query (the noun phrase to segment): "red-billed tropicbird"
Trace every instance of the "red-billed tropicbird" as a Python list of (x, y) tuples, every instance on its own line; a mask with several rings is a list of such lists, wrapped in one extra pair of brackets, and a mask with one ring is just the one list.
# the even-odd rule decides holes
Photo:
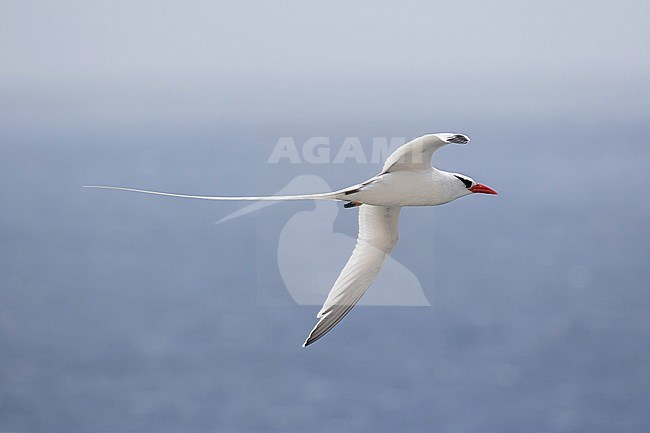
[(326, 334), (353, 308), (376, 278), (386, 259), (398, 240), (398, 216), (402, 206), (432, 206), (444, 204), (473, 193), (498, 194), (494, 190), (464, 175), (438, 170), (430, 165), (433, 152), (449, 143), (466, 144), (471, 139), (463, 134), (445, 133), (424, 135), (403, 145), (389, 156), (379, 174), (361, 183), (333, 192), (314, 194), (283, 196), (239, 197), (197, 196), (109, 186), (86, 186), (90, 188), (112, 189), (175, 197), (225, 201), (298, 200), (334, 200), (345, 201), (345, 207), (359, 207), (359, 230), (357, 242), (350, 258), (334, 284), (317, 316), (318, 321), (302, 346), (308, 346)]

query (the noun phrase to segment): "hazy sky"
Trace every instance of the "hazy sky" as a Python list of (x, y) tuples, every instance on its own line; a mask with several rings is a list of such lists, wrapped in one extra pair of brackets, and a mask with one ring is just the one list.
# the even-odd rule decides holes
[(4, 96), (0, 106), (4, 118), (20, 123), (35, 110), (49, 110), (51, 123), (65, 122), (67, 111), (98, 123), (111, 116), (123, 121), (186, 117), (209, 122), (255, 117), (292, 118), (310, 116), (390, 115), (394, 110), (440, 110), (487, 115), (591, 115), (624, 117), (635, 116), (648, 104), (650, 61), (647, 48), (649, 7), (646, 1), (556, 1), (534, 2), (501, 1), (405, 2), (298, 2), (129, 1), (95, 2), (3, 1), (0, 5), (0, 83)]

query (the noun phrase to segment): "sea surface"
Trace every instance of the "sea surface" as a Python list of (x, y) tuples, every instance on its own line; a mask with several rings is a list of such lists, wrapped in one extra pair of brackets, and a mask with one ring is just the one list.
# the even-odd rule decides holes
[[(214, 223), (243, 204), (196, 201), (80, 188), (88, 184), (127, 186), (184, 193), (220, 195), (273, 194), (299, 174), (316, 174), (338, 189), (378, 173), (381, 164), (348, 159), (340, 163), (266, 162), (279, 138), (293, 133), (257, 125), (225, 124), (190, 126), (172, 124), (90, 127), (4, 128), (0, 148), (0, 432), (294, 432), (317, 431), (358, 432), (646, 432), (650, 427), (650, 234), (648, 124), (618, 119), (529, 119), (513, 124), (473, 121), (458, 130), (473, 137), (468, 147), (449, 146), (437, 152), (433, 165), (467, 174), (497, 190), (500, 196), (471, 196), (438, 208), (411, 208), (402, 210), (399, 243), (392, 255), (416, 275), (432, 307), (357, 307), (328, 335), (307, 349), (300, 346), (314, 323), (318, 307), (296, 305), (284, 286), (277, 264), (277, 241), (283, 225), (297, 212), (314, 209), (310, 202), (279, 204), (220, 225)], [(370, 155), (373, 136), (389, 136), (391, 124), (376, 122), (360, 131), (349, 125), (303, 126), (295, 134), (298, 150), (309, 136), (330, 136), (333, 155), (347, 136), (355, 136)], [(339, 211), (333, 229), (355, 237), (356, 209)], [(396, 133), (408, 138), (440, 129), (432, 120), (430, 131), (409, 125)], [(307, 240), (295, 248), (308, 252), (320, 248)]]

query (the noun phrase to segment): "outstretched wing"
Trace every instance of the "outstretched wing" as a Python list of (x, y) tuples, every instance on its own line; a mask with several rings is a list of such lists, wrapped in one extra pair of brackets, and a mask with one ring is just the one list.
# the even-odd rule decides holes
[(359, 207), (359, 233), (355, 248), (350, 258), (337, 279), (317, 317), (319, 321), (311, 332), (303, 345), (305, 347), (319, 339), (329, 331), (353, 308), (376, 278), (384, 263), (386, 258), (390, 254), (398, 239), (398, 220), (400, 208), (375, 206), (364, 204)]
[(406, 170), (430, 169), (431, 165), (431, 159), (434, 152), (438, 149), (449, 143), (464, 144), (468, 143), (470, 139), (466, 135), (451, 133), (440, 133), (438, 134), (430, 134), (419, 137), (405, 144), (392, 153), (387, 159), (382, 170), (383, 173)]

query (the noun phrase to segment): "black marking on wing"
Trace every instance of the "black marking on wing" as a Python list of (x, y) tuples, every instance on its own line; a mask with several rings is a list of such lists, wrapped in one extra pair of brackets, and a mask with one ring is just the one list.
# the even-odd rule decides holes
[(348, 195), (356, 193), (360, 191), (361, 189), (362, 188), (357, 188), (355, 189), (349, 190), (344, 192), (345, 195)]
[(382, 173), (362, 183), (356, 188), (345, 191), (344, 192), (345, 195), (349, 195), (354, 194), (359, 192), (365, 187), (371, 184), (376, 181), (379, 177), (380, 177), (387, 173)]
[(354, 201), (351, 201), (344, 204), (344, 208), (350, 208), (354, 207), (361, 206), (362, 203)]
[(466, 136), (458, 134), (456, 135), (454, 135), (448, 139), (447, 138), (447, 142), (451, 143), (460, 144), (465, 144), (469, 141)]

